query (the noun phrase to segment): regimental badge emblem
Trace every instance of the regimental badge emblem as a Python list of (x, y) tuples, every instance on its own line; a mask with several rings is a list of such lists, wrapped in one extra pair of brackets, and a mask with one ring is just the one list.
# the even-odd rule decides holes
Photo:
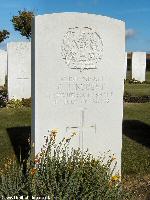
[(78, 28), (80, 27), (75, 27), (73, 28), (69, 28), (63, 39), (61, 49), (62, 53), (62, 57), (64, 60), (67, 66), (71, 69), (77, 69), (81, 71), (86, 70), (93, 69), (97, 69), (98, 65), (102, 58), (103, 52), (103, 43), (102, 39), (98, 33), (91, 28), (90, 27), (86, 27)]

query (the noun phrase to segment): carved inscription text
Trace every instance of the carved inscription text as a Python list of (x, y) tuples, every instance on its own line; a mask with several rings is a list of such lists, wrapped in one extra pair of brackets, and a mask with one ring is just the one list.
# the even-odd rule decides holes
[(111, 101), (113, 93), (113, 91), (109, 88), (108, 87), (104, 80), (104, 78), (103, 76), (99, 77), (93, 76), (81, 76), (77, 77), (73, 76), (65, 76), (60, 78), (59, 82), (56, 86), (56, 92), (52, 94), (51, 95), (51, 100), (53, 104), (85, 104), (94, 103), (98, 104), (99, 103), (101, 104), (108, 103)]

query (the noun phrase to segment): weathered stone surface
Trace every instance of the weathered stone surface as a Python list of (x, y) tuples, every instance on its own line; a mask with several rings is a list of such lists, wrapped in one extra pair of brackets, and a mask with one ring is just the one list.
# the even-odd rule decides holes
[(127, 71), (127, 52), (125, 52), (125, 60), (124, 73), (124, 78), (126, 81)]
[(8, 43), (7, 49), (8, 53), (8, 98), (11, 99), (15, 99), (30, 98), (31, 96), (31, 43), (29, 42), (10, 42), (12, 43)]
[(145, 81), (146, 65), (146, 52), (133, 52), (132, 55), (132, 80), (134, 77), (134, 79), (142, 82)]
[(4, 86), (5, 82), (5, 78), (7, 70), (7, 52), (3, 50), (0, 50), (0, 86)]
[(76, 133), (72, 140), (71, 144), (74, 148), (79, 147), (83, 150), (88, 149), (95, 157), (106, 151), (110, 151), (115, 154), (118, 162), (118, 169), (121, 170), (122, 127), (123, 107), (123, 89), (125, 54), (125, 27), (123, 22), (121, 21), (98, 15), (75, 13), (59, 13), (40, 16), (35, 17), (33, 26), (32, 45), (32, 64), (33, 68), (32, 77), (32, 95), (33, 99), (32, 132), (32, 137), (35, 133), (35, 152), (38, 153), (44, 143), (44, 135), (48, 135), (52, 129), (57, 128), (58, 130), (57, 139), (60, 140), (64, 137), (69, 138), (72, 133)]

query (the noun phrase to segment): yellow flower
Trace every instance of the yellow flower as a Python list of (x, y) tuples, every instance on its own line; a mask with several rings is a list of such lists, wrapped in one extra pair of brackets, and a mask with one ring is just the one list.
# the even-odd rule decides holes
[(58, 129), (56, 128), (55, 128), (51, 130), (52, 134), (54, 131), (54, 133), (58, 133)]
[(111, 177), (111, 181), (115, 182), (118, 181), (119, 181), (120, 177), (119, 175), (115, 175)]
[(72, 137), (78, 134), (76, 133), (78, 132), (73, 132), (71, 136)]
[(41, 163), (40, 162), (40, 158), (35, 158), (34, 162), (37, 164)]
[(34, 176), (37, 170), (38, 169), (35, 168), (31, 169), (31, 175)]
[(50, 135), (52, 139), (54, 139), (55, 140), (57, 132), (58, 134), (58, 129), (55, 128), (51, 130), (51, 135)]
[(112, 161), (116, 160), (116, 156), (115, 158), (114, 153), (111, 159)]

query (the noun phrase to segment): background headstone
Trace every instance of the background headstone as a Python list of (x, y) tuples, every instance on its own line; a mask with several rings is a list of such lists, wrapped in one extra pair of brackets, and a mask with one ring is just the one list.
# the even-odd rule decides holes
[(125, 64), (124, 68), (125, 66), (124, 71), (124, 78), (126, 81), (127, 71), (127, 52), (125, 52)]
[(146, 52), (133, 52), (132, 55), (132, 80), (134, 77), (134, 79), (142, 82), (145, 81), (146, 65)]
[(4, 86), (5, 82), (5, 78), (7, 71), (7, 52), (3, 50), (0, 50), (0, 86)]
[(83, 150), (88, 149), (95, 157), (109, 150), (116, 155), (118, 163), (118, 169), (121, 170), (122, 127), (123, 107), (123, 91), (124, 69), (123, 69), (125, 53), (125, 24), (121, 21), (98, 15), (74, 13), (59, 13), (40, 16), (36, 16), (34, 20), (32, 34), (32, 64), (33, 68), (32, 77), (32, 134), (33, 140), (35, 135), (35, 153), (38, 153), (44, 143), (44, 135), (48, 135), (52, 129), (57, 128), (59, 131), (56, 138), (60, 140), (65, 137), (69, 138), (72, 133), (76, 132), (76, 136), (73, 137), (71, 144), (74, 148), (79, 147)]
[(10, 42), (12, 43), (8, 43), (7, 49), (8, 53), (8, 98), (11, 99), (15, 99), (30, 98), (31, 96), (31, 43), (29, 42)]

